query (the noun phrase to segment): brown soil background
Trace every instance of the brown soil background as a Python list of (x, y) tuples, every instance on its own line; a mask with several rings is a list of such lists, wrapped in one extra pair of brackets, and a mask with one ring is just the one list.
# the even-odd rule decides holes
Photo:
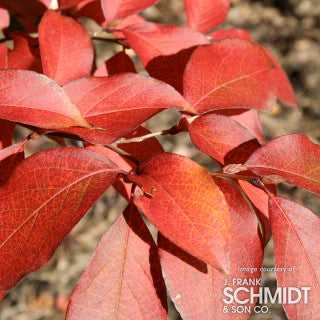
[[(315, 0), (232, 0), (232, 6), (226, 22), (220, 27), (227, 28), (243, 28), (249, 31), (254, 39), (271, 50), (286, 71), (294, 87), (300, 109), (299, 112), (285, 105), (280, 105), (270, 114), (265, 113), (261, 114), (265, 134), (268, 139), (285, 134), (300, 132), (305, 134), (317, 144), (320, 140), (320, 0)], [(123, 210), (126, 203), (113, 189), (109, 189), (62, 243), (55, 253), (51, 261), (40, 269), (21, 280), (15, 288), (11, 289), (0, 305), (0, 320), (63, 320), (67, 300), (88, 262), (98, 241)], [(185, 24), (183, 0), (160, 0), (157, 5), (146, 10), (143, 15), (149, 20), (165, 24)], [(184, 134), (180, 134), (162, 141), (166, 151), (180, 153), (208, 166), (212, 165), (211, 160), (196, 150)], [(320, 215), (320, 199), (309, 192), (282, 183), (278, 189), (280, 193), (308, 207)], [(250, 320), (274, 320), (287, 319), (280, 305), (270, 305), (270, 315), (251, 315)], [(153, 129), (162, 128), (174, 121), (175, 115), (166, 114), (150, 121), (149, 127)], [(276, 288), (275, 274), (266, 272), (263, 276), (263, 285)], [(273, 266), (272, 242), (266, 249), (264, 266)], [(105, 57), (111, 54), (110, 48), (95, 44), (100, 47), (98, 61), (102, 62)], [(182, 319), (172, 307), (169, 314), (169, 320)], [(53, 147), (44, 139), (39, 147), (43, 148)], [(35, 145), (26, 152), (33, 153), (40, 145)], [(19, 140), (25, 131), (18, 130), (16, 136)]]

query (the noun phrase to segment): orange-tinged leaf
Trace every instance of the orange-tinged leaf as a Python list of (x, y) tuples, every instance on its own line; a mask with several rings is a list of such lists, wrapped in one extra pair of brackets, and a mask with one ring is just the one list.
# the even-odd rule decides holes
[[(292, 87), (290, 81), (287, 76), (285, 72), (275, 58), (271, 52), (267, 49), (263, 47), (264, 50), (271, 60), (275, 68), (269, 71), (269, 76), (271, 80), (275, 86), (277, 90), (277, 98), (282, 101), (298, 109), (297, 101)], [(233, 29), (225, 30), (221, 29), (214, 32), (209, 35), (212, 38), (216, 40), (228, 38), (240, 38), (254, 41), (248, 31), (241, 29)]]
[[(231, 287), (234, 290), (240, 286), (249, 288), (253, 286), (255, 294), (257, 293), (260, 281), (261, 274), (260, 269), (262, 265), (263, 252), (258, 233), (258, 222), (252, 210), (239, 191), (230, 183), (224, 180), (216, 180), (216, 182), (225, 195), (230, 210), (231, 224), (230, 259), (230, 274), (227, 278), (210, 266), (199, 260), (191, 256), (186, 252), (180, 249), (159, 234), (158, 239), (158, 244), (160, 251), (160, 261), (163, 269), (165, 282), (175, 305), (184, 320), (188, 320), (199, 319), (203, 320), (222, 319), (234, 319), (235, 315), (231, 313), (223, 313), (223, 307), (227, 305), (222, 300), (228, 298), (224, 293), (225, 288)], [(254, 281), (255, 285), (240, 285), (233, 283), (234, 279), (240, 281), (248, 280)], [(245, 312), (237, 315), (237, 319), (248, 319), (248, 314)], [(232, 304), (228, 304), (228, 308), (240, 306), (235, 302)], [(242, 300), (249, 297), (242, 293), (238, 298)], [(252, 268), (253, 273), (238, 268)], [(249, 303), (242, 306), (254, 306)], [(225, 285), (227, 280), (228, 285)]]
[(203, 33), (205, 33), (214, 28), (220, 24), (226, 19), (230, 6), (230, 0), (184, 0), (187, 17), (187, 25), (191, 28)]
[[(318, 216), (308, 209), (294, 202), (282, 197), (277, 196), (270, 198), (270, 217), (274, 241), (275, 259), (275, 265), (279, 268), (286, 268), (287, 272), (277, 272), (277, 278), (278, 286), (285, 288), (296, 288), (300, 290), (304, 287), (307, 290), (302, 290), (301, 299), (299, 303), (293, 303), (287, 300), (283, 305), (289, 319), (314, 320), (318, 319), (320, 308), (320, 260), (319, 251), (320, 241), (319, 237), (320, 231), (320, 221)], [(293, 292), (293, 299), (297, 299), (297, 294)]]
[(153, 59), (160, 56), (166, 56), (175, 54), (184, 49), (187, 49), (199, 45), (211, 43), (206, 37), (195, 31), (187, 28), (174, 25), (160, 25), (155, 23), (147, 22), (133, 25), (126, 27), (122, 32), (124, 33), (125, 37), (131, 48), (135, 50), (143, 64), (145, 66)]
[(0, 70), (0, 88), (1, 92), (0, 99), (0, 118), (43, 128), (52, 129), (74, 126), (80, 126), (89, 128), (90, 126), (81, 115), (78, 109), (73, 105), (65, 91), (54, 82), (45, 76), (31, 71), (23, 70)]
[(21, 162), (12, 173), (6, 183), (0, 190), (0, 256), (2, 262), (0, 266), (0, 290), (6, 290), (14, 285), (25, 275), (39, 268), (50, 259), (54, 251), (59, 244), (86, 212), (113, 181), (121, 170), (101, 154), (81, 148), (72, 148), (66, 147), (40, 152)]
[(88, 32), (77, 22), (73, 19), (59, 14), (49, 9), (44, 15), (39, 25), (39, 42), (44, 74), (57, 82), (61, 86), (75, 79), (90, 75), (92, 67), (93, 59), (94, 55), (92, 43)]
[(99, 243), (89, 265), (82, 276), (71, 296), (66, 319), (70, 320), (87, 319), (93, 320), (116, 319), (146, 319), (163, 320), (167, 319), (166, 308), (166, 293), (164, 283), (161, 274), (161, 270), (157, 248), (151, 235), (136, 208), (131, 204), (125, 210), (122, 215), (102, 238)]
[(184, 95), (187, 101), (193, 106), (195, 110), (201, 113), (217, 109), (230, 108), (254, 108), (262, 110), (269, 110), (273, 108), (276, 102), (276, 91), (269, 77), (269, 70), (274, 68), (271, 60), (259, 45), (247, 40), (236, 38), (231, 38), (213, 42), (211, 45), (199, 47), (193, 53), (187, 65), (184, 75)]
[(260, 148), (255, 151), (246, 163), (246, 166), (255, 173), (262, 176), (274, 175), (278, 175), (286, 179), (288, 183), (307, 189), (319, 195), (320, 195), (320, 167), (319, 163), (320, 155), (320, 146), (312, 142), (305, 136), (301, 134), (294, 134), (292, 135), (285, 135), (272, 140)]
[(153, 192), (152, 199), (145, 197), (137, 190), (134, 202), (139, 208), (163, 235), (184, 250), (210, 264), (221, 271), (228, 272), (229, 268), (228, 256), (230, 233), (230, 214), (223, 194), (216, 185), (206, 169), (189, 159), (179, 155), (167, 153), (154, 155), (139, 167), (141, 175), (130, 176), (130, 180), (141, 184), (146, 192)]
[(167, 108), (174, 107), (180, 109), (184, 108), (188, 109), (189, 105), (181, 95), (170, 86), (152, 78), (138, 74), (122, 74), (109, 77), (94, 77), (78, 79), (68, 84), (64, 87), (73, 102), (87, 121), (97, 127), (105, 129), (103, 130), (88, 130), (81, 128), (75, 128), (68, 130), (93, 143), (111, 143), (126, 135), (151, 117)]
[(251, 132), (234, 120), (226, 116), (215, 114), (211, 114), (207, 115), (202, 115), (190, 124), (189, 129), (190, 136), (194, 144), (202, 151), (206, 153), (216, 160), (223, 164), (238, 163), (242, 163), (246, 161), (253, 151), (257, 149), (260, 145)]

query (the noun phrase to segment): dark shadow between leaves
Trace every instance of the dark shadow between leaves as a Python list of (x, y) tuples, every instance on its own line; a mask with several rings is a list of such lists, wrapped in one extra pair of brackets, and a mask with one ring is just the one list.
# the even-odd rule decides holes
[(131, 229), (138, 237), (150, 246), (149, 252), (149, 256), (150, 270), (153, 283), (157, 295), (164, 309), (168, 311), (167, 297), (166, 292), (166, 288), (161, 269), (160, 260), (157, 247), (149, 231), (137, 209), (131, 202), (123, 213), (124, 218)]
[(167, 83), (175, 88), (179, 92), (183, 95), (183, 76), (185, 68), (193, 51), (198, 47), (196, 46), (190, 48), (182, 50), (175, 54), (166, 56), (160, 56), (153, 59), (147, 64), (146, 69), (151, 77), (158, 79)]
[(158, 234), (158, 246), (159, 248), (164, 250), (173, 255), (187, 264), (193, 267), (199, 271), (206, 274), (208, 273), (208, 268), (206, 263), (188, 253), (174, 244), (169, 240), (159, 233)]
[(225, 165), (232, 164), (244, 164), (254, 151), (260, 147), (261, 147), (261, 145), (258, 141), (257, 139), (252, 139), (241, 144), (235, 148), (229, 151), (224, 157), (224, 163)]

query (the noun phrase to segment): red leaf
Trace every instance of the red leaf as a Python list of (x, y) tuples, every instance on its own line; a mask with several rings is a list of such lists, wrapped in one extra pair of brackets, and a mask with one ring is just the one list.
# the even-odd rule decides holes
[(189, 127), (190, 136), (194, 144), (202, 151), (206, 153), (216, 160), (223, 164), (238, 163), (242, 163), (246, 161), (253, 151), (257, 149), (260, 145), (253, 134), (237, 122), (230, 118), (222, 115), (212, 114), (201, 116), (192, 122)]
[(72, 294), (67, 313), (66, 320), (77, 319), (90, 319), (94, 320), (111, 319), (167, 319), (166, 310), (166, 293), (161, 271), (157, 249), (151, 235), (134, 205), (128, 205), (123, 214), (103, 237), (98, 244), (90, 263)]
[(0, 88), (1, 92), (0, 101), (0, 118), (12, 121), (19, 122), (42, 128), (52, 129), (72, 126), (76, 126), (91, 127), (81, 115), (78, 109), (72, 103), (64, 90), (53, 81), (44, 76), (31, 71), (21, 70), (0, 70)]
[(1, 127), (0, 134), (0, 150), (1, 150), (11, 145), (13, 141), (13, 135), (15, 127), (15, 123), (11, 122), (6, 120), (0, 119), (0, 129)]
[(269, 70), (273, 68), (273, 64), (262, 48), (258, 45), (252, 42), (241, 39), (235, 38), (233, 39), (226, 39), (214, 42), (210, 45), (197, 48), (193, 53), (187, 65), (184, 75), (184, 90), (186, 99), (190, 102), (197, 111), (201, 113), (216, 109), (231, 108), (254, 108), (264, 110), (269, 110), (274, 107), (276, 100), (276, 92), (268, 76)]
[(228, 255), (230, 234), (230, 219), (228, 207), (223, 195), (214, 182), (206, 169), (189, 159), (179, 155), (166, 153), (162, 153), (151, 157), (140, 166), (140, 176), (130, 176), (130, 180), (140, 183), (147, 192), (154, 191), (152, 199), (147, 198), (136, 192), (135, 203), (139, 208), (162, 234), (184, 250), (222, 271), (229, 271)]
[[(134, 14), (127, 17), (122, 20), (114, 20), (110, 26), (107, 26), (111, 29), (114, 29), (119, 30), (124, 29), (129, 26), (140, 23), (145, 23), (146, 21), (143, 17), (138, 14)], [(113, 33), (116, 37), (120, 38), (124, 38), (125, 37), (123, 33), (120, 31), (114, 31)]]
[(184, 49), (199, 45), (211, 43), (206, 37), (199, 33), (190, 29), (174, 25), (160, 25), (148, 22), (134, 25), (128, 27), (123, 30), (126, 39), (130, 46), (138, 55), (144, 66), (146, 66), (150, 60), (160, 56), (166, 56), (175, 54)]
[(263, 130), (261, 122), (259, 116), (258, 111), (254, 109), (250, 109), (243, 112), (239, 114), (231, 115), (230, 118), (231, 118), (239, 123), (253, 134), (261, 144), (265, 143), (267, 141), (266, 140), (263, 134)]
[[(158, 140), (154, 137), (153, 137), (140, 142), (124, 143), (116, 145), (123, 150), (127, 152), (138, 159), (143, 160), (145, 160), (151, 156), (156, 154), (159, 153), (163, 153), (164, 151), (161, 145)], [(151, 132), (143, 127), (139, 127), (133, 131), (126, 136), (124, 138), (129, 139), (143, 136), (149, 134)]]
[(90, 75), (93, 61), (93, 46), (88, 32), (78, 23), (70, 17), (63, 16), (49, 9), (44, 15), (39, 25), (39, 42), (44, 74), (57, 82), (61, 86), (75, 79)]
[[(250, 182), (246, 181), (238, 180), (239, 184), (241, 188), (248, 198), (252, 203), (256, 209), (256, 213), (261, 223), (263, 229), (262, 233), (264, 240), (264, 244), (267, 245), (272, 235), (270, 222), (269, 217), (269, 198), (267, 194), (262, 190), (252, 185)], [(275, 193), (277, 192), (274, 186), (272, 192)]]
[[(277, 95), (278, 99), (297, 108), (298, 107), (294, 92), (289, 79), (284, 71), (280, 65), (272, 54), (268, 49), (264, 48), (266, 53), (272, 61), (275, 68), (269, 71), (269, 75), (271, 80), (276, 87), (277, 91)], [(225, 30), (221, 29), (210, 34), (210, 37), (216, 40), (228, 38), (235, 38), (235, 37), (249, 40), (253, 40), (250, 35), (246, 30), (240, 29), (235, 29)]]
[(8, 68), (14, 69), (18, 69), (31, 70), (42, 74), (42, 69), (39, 50), (34, 48), (32, 45), (32, 38), (25, 34), (21, 32), (16, 32), (12, 34), (14, 41), (14, 48), (8, 54)]
[(27, 140), (25, 140), (21, 142), (16, 144), (11, 145), (8, 147), (4, 149), (0, 150), (0, 186), (1, 186), (7, 181), (10, 176), (12, 171), (24, 158), (24, 146)]
[(0, 44), (0, 69), (4, 69), (8, 67), (8, 51), (9, 51), (8, 47), (5, 46)]
[[(99, 153), (103, 155), (107, 158), (109, 159), (125, 172), (129, 172), (133, 170), (136, 170), (136, 165), (129, 160), (123, 157), (119, 154), (107, 148), (100, 145), (91, 145), (86, 147), (89, 149)], [(119, 176), (118, 176), (116, 180), (114, 181), (113, 186), (126, 200), (130, 201), (132, 184), (124, 181), (123, 177)]]
[(101, 0), (101, 5), (107, 24), (109, 24), (112, 20), (117, 19), (121, 19), (133, 14), (141, 11), (151, 6), (159, 0)]
[(123, 51), (116, 54), (99, 67), (94, 74), (94, 76), (109, 76), (121, 73), (136, 73), (136, 70), (134, 64), (129, 56)]
[(0, 29), (1, 31), (7, 28), (8, 26), (9, 28), (10, 22), (10, 18), (9, 14), (7, 10), (3, 8), (0, 8)]
[(5, 185), (1, 188), (0, 195), (1, 199), (0, 206), (0, 227), (2, 231), (0, 235), (0, 254), (2, 263), (0, 267), (0, 290), (6, 290), (14, 285), (25, 275), (39, 268), (50, 259), (54, 251), (61, 241), (114, 180), (120, 169), (103, 156), (90, 150), (75, 148), (58, 148), (37, 153), (23, 161), (13, 172)]
[(58, 0), (59, 6), (60, 9), (63, 10), (68, 9), (72, 7), (77, 5), (78, 4), (84, 0)]
[(167, 83), (174, 87), (177, 91), (183, 94), (183, 74), (191, 55), (198, 46), (195, 46), (190, 48), (182, 50), (175, 54), (156, 57), (149, 61), (145, 67), (149, 74), (151, 76)]
[(319, 195), (320, 195), (320, 170), (319, 166), (320, 150), (320, 146), (312, 142), (305, 136), (301, 134), (290, 135), (282, 136), (272, 140), (254, 152), (246, 163), (248, 168), (255, 173), (262, 176), (273, 175), (278, 175), (287, 179), (287, 182), (309, 190)]
[(11, 15), (12, 15), (26, 28), (28, 32), (37, 32), (37, 24), (38, 20), (41, 16), (47, 9), (45, 5), (41, 2), (37, 0), (1, 0), (1, 5), (9, 11)]
[[(234, 279), (244, 281), (255, 281), (255, 285), (248, 285), (242, 284), (241, 287), (254, 288), (254, 292), (257, 293), (261, 274), (260, 269), (262, 265), (263, 252), (258, 234), (258, 222), (252, 210), (238, 190), (228, 182), (224, 180), (217, 180), (218, 185), (224, 193), (230, 210), (231, 218), (231, 232), (230, 255), (231, 272), (229, 277), (225, 277), (215, 269), (190, 255), (177, 247), (162, 236), (158, 235), (158, 243), (160, 250), (160, 259), (165, 277), (167, 287), (175, 305), (184, 320), (188, 320), (199, 319), (203, 320), (222, 319), (234, 319), (234, 314), (230, 313), (223, 313), (224, 301), (222, 300), (228, 297), (224, 294), (224, 290), (229, 287), (234, 290), (240, 286), (237, 283), (233, 284)], [(248, 314), (245, 312), (237, 315), (237, 319), (248, 319)], [(239, 268), (251, 268), (252, 272), (248, 271), (239, 270)], [(253, 304), (247, 303), (241, 305), (253, 307)], [(239, 299), (248, 298), (244, 295), (239, 295)], [(240, 306), (235, 303), (227, 305), (230, 306)], [(224, 284), (228, 280), (228, 287)]]
[(184, 0), (187, 17), (187, 26), (198, 31), (204, 33), (214, 28), (222, 23), (226, 19), (230, 6), (230, 0)]
[(168, 85), (146, 76), (135, 74), (123, 74), (110, 77), (95, 77), (79, 79), (67, 84), (64, 88), (87, 121), (94, 124), (95, 127), (100, 127), (105, 130), (88, 130), (81, 128), (68, 129), (68, 132), (72, 132), (89, 141), (95, 143), (111, 143), (124, 136), (133, 130), (151, 117), (167, 108), (173, 107), (188, 108), (189, 106), (181, 95)]
[(215, 40), (221, 40), (227, 38), (240, 38), (250, 40), (252, 40), (252, 38), (249, 32), (243, 29), (230, 29), (224, 30), (226, 29), (221, 29), (216, 31), (215, 31), (210, 34), (209, 37), (213, 38)]
[[(282, 197), (275, 197), (270, 199), (270, 215), (274, 240), (275, 260), (276, 267), (281, 268), (286, 268), (287, 272), (278, 272), (277, 277), (278, 287), (283, 289), (307, 287), (306, 291), (302, 292), (301, 302), (295, 304), (287, 300), (287, 303), (282, 303), (289, 319), (317, 319), (320, 311), (320, 262), (318, 250), (320, 243), (319, 239), (320, 227), (319, 217), (308, 209), (296, 203)], [(293, 298), (295, 299), (297, 295), (294, 291)], [(307, 301), (303, 300), (307, 297)]]
[(271, 59), (276, 69), (270, 70), (270, 77), (275, 86), (276, 86), (277, 90), (278, 99), (298, 109), (298, 106), (296, 98), (292, 87), (290, 81), (287, 76), (285, 72), (275, 58), (270, 51), (265, 48), (264, 48), (266, 52)]
[(86, 17), (90, 18), (98, 23), (102, 25), (106, 25), (106, 21), (102, 11), (101, 4), (100, 0), (84, 0), (79, 3), (76, 7), (69, 9), (70, 10), (70, 14), (75, 18)]

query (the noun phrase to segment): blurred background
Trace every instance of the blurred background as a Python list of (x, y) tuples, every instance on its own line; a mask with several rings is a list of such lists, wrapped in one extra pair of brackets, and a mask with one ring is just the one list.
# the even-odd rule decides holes
[[(305, 134), (315, 143), (320, 143), (320, 0), (231, 0), (232, 4), (226, 22), (218, 28), (243, 28), (249, 31), (254, 39), (271, 50), (287, 73), (293, 85), (298, 101), (299, 111), (281, 104), (277, 105), (271, 113), (260, 113), (265, 135), (268, 140), (280, 135), (299, 132)], [(40, 269), (21, 280), (15, 288), (11, 289), (0, 305), (0, 320), (59, 320), (64, 319), (68, 298), (89, 261), (97, 242), (121, 213), (127, 202), (110, 187), (90, 211), (72, 231), (55, 253), (51, 261)], [(144, 11), (142, 15), (148, 20), (163, 24), (174, 24), (185, 25), (185, 16), (183, 0), (160, 0), (156, 5)], [(161, 140), (166, 150), (185, 155), (208, 167), (212, 166), (212, 160), (195, 149), (186, 135), (182, 134)], [(284, 183), (277, 187), (280, 193), (306, 206), (320, 215), (320, 199), (308, 192)], [(173, 113), (164, 113), (149, 121), (148, 126), (151, 130), (164, 129), (176, 120), (177, 115)], [(274, 320), (287, 319), (281, 305), (269, 305), (271, 314), (263, 315), (251, 315), (250, 320)], [(98, 47), (97, 64), (101, 63), (113, 54), (114, 48), (98, 41), (94, 44)], [(276, 289), (275, 273), (270, 272), (263, 275), (263, 285)], [(27, 153), (31, 154), (40, 147), (44, 148), (53, 147), (46, 139), (29, 146)], [(266, 248), (264, 266), (273, 266), (272, 241)], [(169, 320), (181, 319), (172, 306), (169, 313)], [(15, 134), (18, 140), (26, 133), (21, 127)], [(86, 25), (91, 28), (91, 24), (86, 21)]]

